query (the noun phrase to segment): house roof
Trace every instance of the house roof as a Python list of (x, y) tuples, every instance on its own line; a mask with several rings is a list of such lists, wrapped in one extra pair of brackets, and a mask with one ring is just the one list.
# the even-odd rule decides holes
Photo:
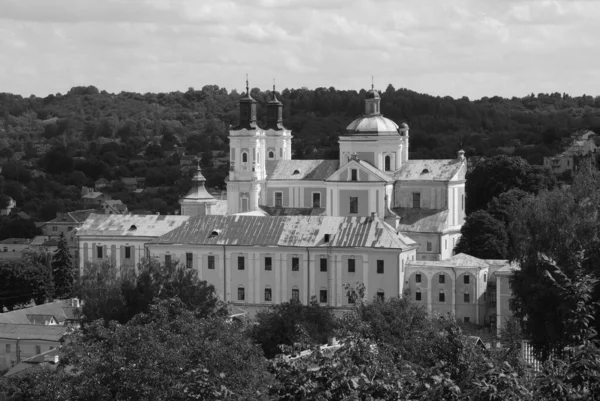
[(23, 238), (9, 238), (1, 241), (0, 240), (0, 244), (21, 244), (25, 245), (30, 243), (31, 241), (31, 239)]
[(91, 214), (77, 232), (77, 236), (119, 236), (142, 237), (157, 237), (166, 233), (177, 227), (190, 218), (189, 216), (167, 215), (139, 215), (131, 214), (121, 215)]
[(96, 183), (94, 184), (107, 184), (110, 182), (106, 179), (104, 178), (100, 178), (94, 182)]
[(508, 260), (491, 260), (481, 259), (462, 253), (461, 253), (451, 257), (451, 258), (440, 261), (416, 261), (418, 260), (408, 261), (408, 266), (419, 267), (417, 266), (440, 267), (445, 267), (452, 268), (450, 267), (469, 268), (479, 268), (483, 267), (485, 268), (503, 266), (510, 266)]
[(445, 209), (401, 208), (394, 208), (393, 210), (400, 218), (398, 230), (402, 232), (434, 233), (442, 232), (449, 228), (449, 211)]
[(335, 160), (282, 160), (278, 161), (266, 161), (266, 171), (268, 180), (316, 180), (323, 181), (336, 171), (339, 165), (339, 161)]
[(46, 362), (46, 358), (53, 358), (60, 355), (59, 348), (54, 348), (54, 349), (35, 355), (32, 357), (22, 361), (13, 367), (5, 373), (3, 377), (9, 377), (17, 374)]
[(96, 212), (96, 209), (84, 209), (86, 210), (81, 210), (70, 212), (65, 213), (43, 224), (71, 223), (76, 224), (82, 223), (91, 213)]
[(138, 180), (136, 178), (132, 177), (122, 177), (121, 180), (124, 184), (129, 185), (136, 185), (138, 184)]
[(70, 328), (68, 326), (58, 325), (47, 325), (25, 324), (0, 323), (0, 338), (9, 339), (54, 341), (58, 342)]
[[(179, 227), (159, 237), (153, 243), (170, 244), (219, 245), (262, 246), (317, 247), (356, 247), (406, 249), (416, 246), (415, 242), (401, 234), (397, 234), (391, 227), (375, 217), (288, 216), (268, 217), (235, 215), (237, 216), (203, 216), (193, 217)], [(324, 242), (324, 234), (330, 234), (329, 244)]]
[(260, 206), (260, 208), (266, 212), (270, 216), (326, 216), (326, 208), (300, 208), (282, 207), (278, 207)]
[[(53, 320), (57, 320), (52, 315), (38, 314), (28, 314), (27, 317), (29, 320), (31, 324), (39, 324), (44, 325), (49, 324), (53, 322)], [(58, 323), (57, 321), (54, 323)]]
[(38, 316), (40, 315), (53, 316), (59, 323), (63, 323), (66, 320), (73, 320), (78, 319), (76, 312), (77, 308), (71, 306), (68, 300), (60, 300), (52, 302), (21, 309), (10, 311), (11, 312), (0, 313), (0, 323), (23, 324), (31, 324), (31, 320), (28, 316), (34, 315)]
[(105, 195), (101, 192), (97, 192), (93, 191), (95, 192), (90, 192), (82, 196), (82, 198), (87, 199), (96, 199)]
[(439, 160), (409, 160), (403, 163), (401, 168), (394, 173), (394, 178), (397, 180), (415, 180), (419, 181), (423, 180), (432, 181), (449, 181), (457, 174), (463, 165), (463, 161), (458, 159), (443, 159)]

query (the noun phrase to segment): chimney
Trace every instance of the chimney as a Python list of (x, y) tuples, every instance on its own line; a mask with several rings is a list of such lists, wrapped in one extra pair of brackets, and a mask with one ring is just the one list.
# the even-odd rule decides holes
[(371, 212), (371, 214), (370, 221), (374, 221), (376, 214), (375, 212)]
[(465, 151), (463, 150), (459, 150), (458, 153), (458, 160), (460, 161), (464, 161), (465, 157)]
[(79, 299), (77, 298), (73, 298), (71, 303), (72, 307), (74, 307), (78, 308), (80, 306), (79, 301)]

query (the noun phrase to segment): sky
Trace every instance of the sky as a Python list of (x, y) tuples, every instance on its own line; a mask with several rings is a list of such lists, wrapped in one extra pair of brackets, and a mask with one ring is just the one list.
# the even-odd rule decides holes
[(251, 87), (269, 90), (275, 80), (278, 89), (330, 87), (357, 90), (370, 87), (372, 75), (376, 89), (384, 90), (391, 85), (437, 96), (480, 98), (484, 96), (523, 96), (533, 93), (565, 92), (574, 95), (600, 95), (599, 38), (600, 1), (552, 0), (184, 0), (0, 0), (0, 92), (45, 96), (51, 93), (66, 93), (71, 87), (92, 85), (109, 92), (168, 92), (213, 85), (243, 91), (248, 73)]

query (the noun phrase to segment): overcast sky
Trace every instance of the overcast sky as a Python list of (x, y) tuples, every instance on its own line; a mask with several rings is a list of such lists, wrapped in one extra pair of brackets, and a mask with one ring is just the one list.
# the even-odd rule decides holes
[(456, 0), (142, 0), (0, 0), (0, 91), (45, 96), (50, 93), (66, 93), (72, 86), (91, 85), (108, 91), (167, 92), (214, 84), (231, 89), (243, 90), (246, 72), (253, 88), (269, 89), (274, 78), (278, 88), (329, 87), (358, 90), (370, 87), (372, 74), (377, 88), (383, 90), (390, 84), (433, 95), (478, 98), (485, 96), (523, 96), (533, 92), (566, 92), (572, 95), (600, 95), (600, 33), (600, 1)]

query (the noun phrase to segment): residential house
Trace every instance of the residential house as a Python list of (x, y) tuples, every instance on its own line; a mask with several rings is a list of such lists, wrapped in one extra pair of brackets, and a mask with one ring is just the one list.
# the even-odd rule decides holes
[(94, 187), (95, 191), (99, 192), (100, 190), (105, 188), (109, 186), (109, 182), (108, 180), (104, 178), (99, 178), (95, 183)]
[(86, 194), (82, 196), (82, 200), (85, 207), (97, 207), (101, 205), (104, 201), (112, 199), (110, 195), (99, 192), (94, 191)]
[(9, 238), (4, 240), (0, 241), (0, 259), (7, 260), (21, 260), (23, 255), (24, 250), (28, 248), (31, 241), (31, 239), (23, 238)]
[(75, 234), (77, 229), (79, 228), (91, 213), (97, 212), (97, 209), (86, 209), (70, 212), (57, 212), (56, 218), (45, 223), (41, 227), (43, 234), (54, 239), (58, 239), (62, 233), (66, 238), (69, 249), (74, 261), (77, 262), (79, 256), (77, 238)]
[(597, 147), (594, 140), (595, 133), (591, 131), (583, 131), (572, 135), (573, 140), (565, 151), (553, 157), (544, 157), (544, 166), (550, 168), (554, 174), (562, 174), (568, 171), (575, 171), (583, 158), (589, 157), (593, 157), (597, 151)]
[(105, 200), (101, 205), (101, 209), (104, 210), (105, 215), (106, 214), (125, 214), (128, 212), (127, 205), (123, 204), (121, 200)]
[(5, 373), (3, 377), (9, 377), (21, 374), (28, 371), (33, 368), (38, 367), (56, 367), (59, 362), (60, 358), (60, 346), (49, 350), (33, 356), (27, 359), (23, 360), (15, 365)]
[(0, 210), (0, 216), (7, 216), (11, 214), (14, 208), (16, 208), (16, 202), (12, 197), (8, 197), (8, 202), (6, 207), (1, 209)]
[(134, 177), (122, 177), (121, 180), (125, 186), (125, 189), (131, 192), (136, 190), (138, 187), (138, 179)]

